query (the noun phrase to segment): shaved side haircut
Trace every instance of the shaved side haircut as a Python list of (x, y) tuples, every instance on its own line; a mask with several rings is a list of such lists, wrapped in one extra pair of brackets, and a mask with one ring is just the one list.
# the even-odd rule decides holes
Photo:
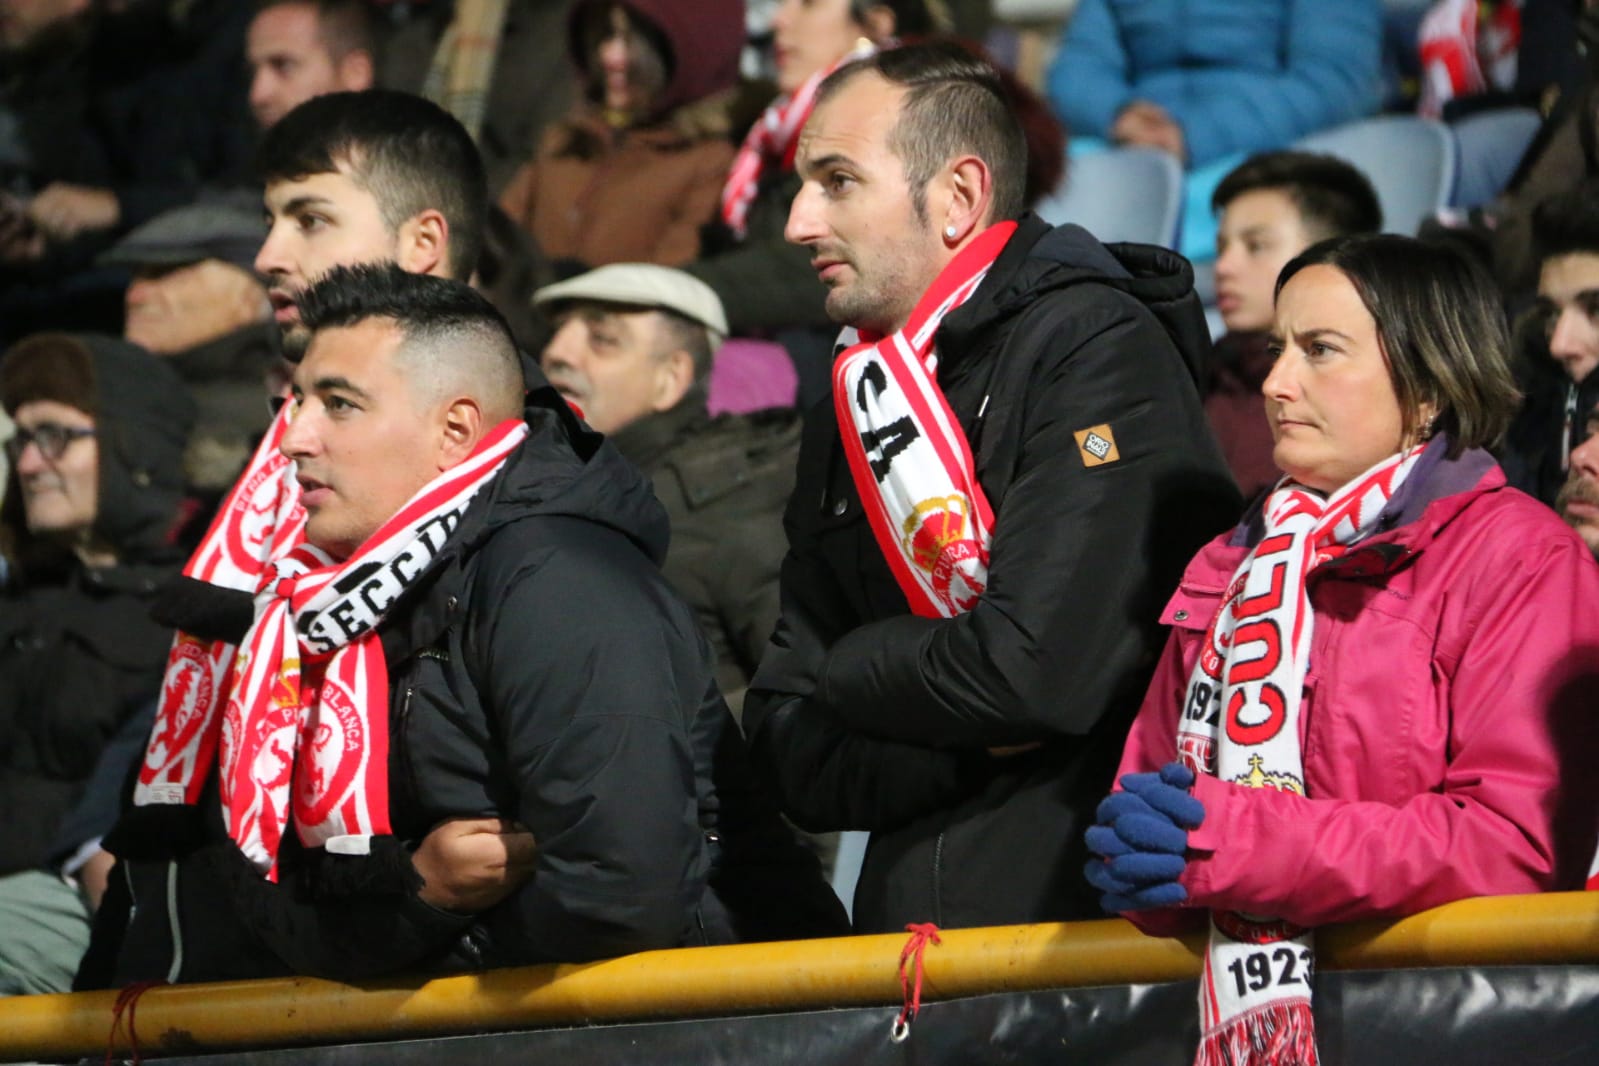
[(393, 262), (336, 267), (307, 290), (298, 300), (302, 322), (313, 335), (320, 330), (350, 327), (373, 318), (394, 323), (404, 340), (394, 356), (420, 404), (428, 406), (463, 395), (477, 400), (492, 423), (520, 415), (525, 383), (516, 345), (508, 324), (488, 300), (464, 282), (407, 272)]

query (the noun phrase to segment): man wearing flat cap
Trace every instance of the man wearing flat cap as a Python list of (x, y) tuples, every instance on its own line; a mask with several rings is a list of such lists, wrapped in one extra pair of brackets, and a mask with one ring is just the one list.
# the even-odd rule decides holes
[(134, 230), (101, 256), (101, 264), (129, 267), (135, 275), (125, 294), (124, 338), (162, 358), (181, 376), (202, 412), (184, 462), (188, 484), (202, 494), (218, 494), (230, 487), (270, 422), (268, 399), (274, 381), (282, 377), (279, 336), (265, 288), (252, 269), (264, 232), (257, 195), (203, 201), (167, 211)]
[(533, 303), (553, 317), (557, 331), (542, 353), (541, 365), (553, 385), (582, 411), (590, 425), (611, 437), (618, 450), (651, 478), (657, 496), (671, 518), (672, 538), (663, 571), (668, 581), (693, 608), (718, 657), (718, 683), (736, 711), (778, 615), (778, 575), (786, 545), (780, 520), (793, 483), (800, 428), (797, 412), (787, 408), (712, 418), (707, 411), (707, 384), (713, 357), (729, 329), (721, 301), (705, 283), (677, 269), (644, 264), (615, 264), (536, 291)]

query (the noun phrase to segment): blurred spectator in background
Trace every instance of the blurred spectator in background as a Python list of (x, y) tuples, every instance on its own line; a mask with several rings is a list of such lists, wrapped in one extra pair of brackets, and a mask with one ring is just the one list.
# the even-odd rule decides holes
[(265, 287), (252, 268), (264, 232), (259, 194), (243, 194), (229, 199), (210, 200), (166, 212), (130, 233), (100, 258), (102, 263), (132, 269), (134, 280), (127, 289), (124, 338), (161, 357), (177, 372), (199, 405), (199, 418), (184, 461), (187, 486), (201, 498), (212, 502), (233, 484), (271, 420), (267, 399), (274, 383), (283, 379), (278, 333)]
[(0, 843), (0, 993), (65, 991), (88, 939), (87, 912), (74, 886), (45, 865), (60, 823), (76, 802), (108, 738), (155, 699), (171, 638), (170, 631), (147, 617), (155, 588), (182, 564), (172, 540), (182, 497), (181, 456), (194, 411), (175, 373), (149, 354), (114, 338), (41, 333), (15, 345), (0, 362), (0, 402), (18, 427), (6, 450), (13, 485), (0, 511), (9, 575), (0, 593), (0, 813), (8, 827)]
[(1508, 106), (1534, 107), (1547, 114), (1557, 97), (1580, 87), (1584, 74), (1582, 58), (1574, 45), (1576, 19), (1584, 0), (1438, 0), (1427, 11), (1418, 29), (1419, 89), (1418, 111), (1423, 115), (1448, 121), (1479, 111)]
[(1247, 154), (1286, 146), (1303, 135), (1372, 113), (1379, 103), (1382, 32), (1380, 0), (1350, 0), (1332, 5), (1311, 0), (1081, 0), (1068, 22), (1048, 79), (1049, 97), (1074, 137), (1161, 149), (1181, 160), (1189, 172), (1180, 252), (1194, 259), (1210, 259), (1215, 231), (1207, 205), (1216, 183)]
[[(788, 349), (799, 379), (799, 406), (804, 410), (826, 393), (835, 331), (823, 308), (825, 292), (810, 266), (808, 252), (783, 240), (788, 209), (800, 184), (792, 166), (798, 137), (809, 114), (816, 84), (845, 60), (906, 41), (945, 36), (952, 31), (951, 8), (940, 0), (781, 0), (773, 16), (773, 50), (779, 95), (747, 134), (724, 184), (720, 214), (703, 232), (703, 257), (685, 268), (712, 287), (723, 303), (734, 335), (774, 335)], [(1029, 148), (1026, 203), (1030, 206), (1057, 187), (1065, 168), (1065, 132), (1044, 100), (1006, 70), (996, 67), (1021, 123)], [(987, 62), (983, 49), (957, 38), (956, 43)], [(975, 5), (968, 4), (953, 13), (976, 21)]]
[(299, 104), (315, 96), (334, 91), (358, 91), (373, 87), (375, 76), (375, 53), (367, 6), (362, 0), (257, 0), (257, 12), (248, 29), (247, 57), (251, 72), (250, 105), (258, 125), (266, 130)]
[(709, 286), (676, 269), (640, 264), (614, 264), (537, 291), (533, 302), (555, 316), (557, 331), (542, 353), (541, 365), (551, 383), (582, 411), (590, 425), (611, 437), (618, 450), (648, 476), (671, 521), (672, 537), (662, 573), (693, 610), (717, 657), (717, 682), (735, 715), (779, 614), (778, 573), (786, 548), (781, 515), (792, 487), (799, 442), (799, 418), (793, 409), (710, 417), (705, 406), (712, 361), (727, 332), (727, 318)]
[(169, 208), (190, 201), (205, 182), (233, 180), (245, 175), (253, 134), (248, 116), (243, 42), (251, 8), (234, 0), (145, 0), (113, 7), (83, 0), (3, 1), (0, 11), (0, 183), (7, 194), (0, 206), (0, 341), (59, 324), (116, 331), (126, 275), (89, 269), (94, 256), (119, 234)]
[(497, 197), (514, 172), (530, 158), (546, 126), (568, 113), (576, 93), (566, 55), (566, 27), (573, 0), (414, 0), (408, 3), (378, 3), (382, 6), (379, 83), (382, 87), (423, 94), (462, 121), (482, 155), (492, 198)]
[(1540, 204), (1532, 216), (1533, 240), (1540, 264), (1537, 301), (1521, 329), (1518, 374), (1525, 399), (1508, 435), (1501, 459), (1511, 483), (1551, 505), (1568, 476), (1572, 449), (1583, 439), (1588, 413), (1599, 400), (1599, 251), (1599, 180), (1589, 180)]
[(1218, 311), (1228, 332), (1216, 342), (1205, 399), (1206, 412), (1232, 472), (1247, 500), (1276, 482), (1281, 474), (1272, 458), (1273, 434), (1264, 413), (1262, 386), (1275, 360), (1269, 349), (1268, 331), (1273, 323), (1276, 279), (1285, 264), (1312, 244), (1331, 237), (1380, 231), (1382, 222), (1380, 203), (1370, 181), (1352, 165), (1332, 156), (1286, 150), (1253, 156), (1222, 179), (1211, 201), (1218, 220), (1215, 272)]
[(1588, 179), (1599, 178), (1599, 91), (1594, 82), (1595, 67), (1599, 64), (1599, 7), (1581, 0), (1570, 0), (1577, 4), (1573, 32), (1565, 32), (1560, 38), (1572, 54), (1583, 58), (1584, 73), (1579, 85), (1557, 93), (1545, 90), (1540, 101), (1548, 116), (1519, 163), (1503, 194), (1466, 216), (1447, 219), (1448, 228), (1427, 234), (1453, 239), (1489, 263), (1513, 309), (1523, 306), (1537, 285), (1541, 259), (1534, 231), (1533, 215), (1541, 203)]
[(1568, 478), (1557, 496), (1556, 509), (1562, 518), (1574, 529), (1593, 553), (1599, 558), (1599, 436), (1599, 409), (1590, 409), (1586, 417), (1582, 443), (1571, 451)]
[[(816, 87), (827, 74), (848, 59), (894, 42), (900, 36), (946, 30), (925, 0), (889, 0), (880, 4), (856, 0), (782, 0), (773, 16), (773, 46), (779, 95), (749, 131), (723, 180), (719, 217), (706, 229), (703, 258), (685, 268), (717, 291), (735, 335), (800, 327), (820, 329), (821, 340), (784, 337), (799, 365), (818, 352), (822, 363), (830, 362), (831, 340), (836, 330), (822, 307), (826, 292), (811, 268), (808, 250), (788, 243), (783, 236), (789, 208), (801, 184), (793, 165), (799, 136), (812, 107)], [(801, 404), (819, 392), (801, 364)]]
[(541, 254), (556, 264), (557, 275), (571, 275), (608, 262), (635, 261), (675, 265), (692, 260), (700, 251), (699, 229), (714, 215), (721, 182), (732, 159), (738, 54), (743, 42), (743, 0), (584, 0), (574, 8), (569, 28), (570, 55), (582, 80), (584, 99), (576, 112), (547, 131), (535, 159), (517, 172), (501, 197), (501, 207), (531, 235)]

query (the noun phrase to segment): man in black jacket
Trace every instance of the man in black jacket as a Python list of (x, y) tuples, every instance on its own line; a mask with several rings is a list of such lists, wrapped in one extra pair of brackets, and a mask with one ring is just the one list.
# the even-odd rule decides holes
[(1079, 227), (1052, 228), (1021, 212), (1024, 147), (989, 68), (937, 45), (890, 51), (841, 69), (824, 84), (797, 153), (804, 184), (789, 216), (788, 239), (809, 246), (833, 317), (870, 341), (841, 355), (833, 399), (808, 417), (795, 489), (785, 519), (791, 547), (782, 572), (782, 617), (746, 700), (744, 721), (757, 761), (773, 775), (789, 816), (807, 830), (866, 829), (872, 834), (853, 905), (858, 931), (890, 931), (914, 921), (959, 926), (1070, 919), (1099, 913), (1082, 875), (1082, 834), (1105, 791), (1160, 643), (1159, 614), (1192, 551), (1237, 515), (1239, 498), (1206, 426), (1195, 383), (1209, 345), (1186, 261), (1154, 247), (1101, 245)]
[[(657, 948), (838, 932), (843, 912), (748, 772), (740, 739), (714, 684), (709, 647), (658, 571), (667, 523), (646, 482), (544, 385), (527, 396), (515, 343), (499, 314), (469, 287), (386, 264), (334, 269), (300, 298), (301, 322), (311, 341), (293, 379), (295, 413), (282, 437), (306, 513), (303, 547), (280, 559), (240, 645), (225, 729), (213, 697), (220, 804), (202, 796), (197, 816), (162, 801), (135, 812), (173, 826), (199, 817), (205, 841), (132, 912), (114, 978), (117, 983), (173, 973), (184, 981), (300, 972), (349, 979), (402, 971), (586, 960)], [(411, 848), (440, 820), (498, 816), (527, 827), (533, 837), (532, 875), (501, 903), (477, 915), (429, 906)], [(167, 761), (199, 700), (159, 718), (145, 768)], [(173, 919), (163, 913), (162, 888), (177, 900)], [(228, 538), (234, 520), (225, 512), (215, 536)]]

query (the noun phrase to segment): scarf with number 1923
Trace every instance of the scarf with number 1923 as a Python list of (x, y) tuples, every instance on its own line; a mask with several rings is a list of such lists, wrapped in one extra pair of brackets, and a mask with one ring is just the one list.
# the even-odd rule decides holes
[[(1191, 769), (1240, 785), (1306, 794), (1299, 730), (1301, 698), (1308, 667), (1314, 619), (1306, 584), (1312, 570), (1342, 555), (1378, 528), (1379, 515), (1412, 469), (1423, 448), (1418, 446), (1389, 457), (1325, 497), (1285, 477), (1265, 501), (1263, 537), (1238, 568), (1209, 627), (1186, 690), (1177, 741), (1179, 754)], [(1209, 948), (1200, 982), (1201, 1040), (1195, 1066), (1314, 1066), (1317, 1061), (1310, 985), (1314, 958), (1311, 932), (1283, 921), (1231, 912), (1212, 911)]]

